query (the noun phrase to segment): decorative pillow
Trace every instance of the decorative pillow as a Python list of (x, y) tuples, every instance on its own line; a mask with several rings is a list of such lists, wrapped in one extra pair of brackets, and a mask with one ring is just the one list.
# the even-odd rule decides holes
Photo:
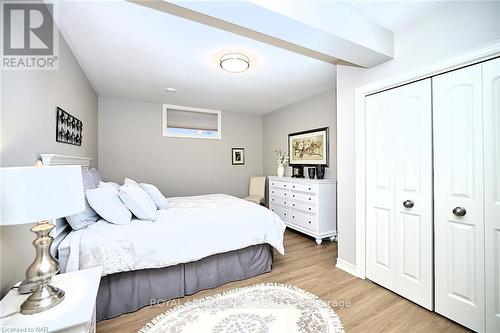
[(118, 196), (112, 189), (106, 186), (91, 189), (86, 191), (88, 201), (90, 205), (102, 218), (111, 223), (116, 224), (126, 224), (130, 223), (132, 215), (130, 211), (127, 209)]
[(135, 181), (131, 179), (127, 178), (125, 178), (124, 181), (124, 185), (127, 186), (138, 186), (139, 184)]
[(96, 185), (93, 178), (92, 174), (87, 170), (82, 169), (82, 176), (83, 186), (84, 190), (88, 189), (92, 189), (96, 188)]
[(156, 205), (157, 209), (161, 210), (162, 209), (167, 209), (170, 207), (166, 198), (155, 185), (144, 183), (139, 183), (140, 187), (146, 192)]
[(102, 181), (102, 180), (98, 172), (95, 168), (91, 168), (93, 169), (88, 170), (88, 172), (91, 176), (94, 182), (95, 186), (98, 186), (100, 181)]
[(145, 220), (149, 220), (154, 221), (156, 217), (156, 206), (152, 199), (148, 195), (141, 187), (137, 186), (128, 185), (120, 186), (119, 193), (119, 197), (123, 203), (138, 219)]
[(112, 190), (113, 190), (117, 195), (120, 187), (120, 185), (119, 184), (112, 182), (101, 182), (103, 181), (99, 182), (99, 187), (106, 187)]
[[(69, 223), (73, 230), (77, 230), (82, 229), (93, 223), (97, 222), (100, 218), (96, 212), (90, 206), (85, 195), (85, 204), (86, 208), (82, 211), (78, 213), (66, 217), (67, 222)], [(88, 189), (95, 189), (95, 185), (91, 175), (87, 170), (82, 170), (82, 176), (84, 192)]]

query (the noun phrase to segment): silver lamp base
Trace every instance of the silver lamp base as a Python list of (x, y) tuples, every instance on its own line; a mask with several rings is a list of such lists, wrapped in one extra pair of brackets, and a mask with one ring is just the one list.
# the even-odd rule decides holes
[(50, 254), (50, 249), (53, 239), (48, 233), (55, 227), (47, 221), (42, 221), (31, 229), (37, 236), (33, 244), (36, 250), (36, 256), (34, 262), (31, 264), (26, 273), (27, 280), (38, 286), (36, 290), (25, 301), (21, 306), (21, 314), (33, 314), (42, 312), (55, 306), (63, 300), (65, 294), (63, 290), (50, 285), (51, 278), (59, 271), (59, 262)]
[(21, 308), (21, 314), (33, 314), (45, 311), (57, 305), (64, 299), (65, 293), (64, 291), (56, 287), (47, 284), (43, 284), (31, 295), (22, 303)]

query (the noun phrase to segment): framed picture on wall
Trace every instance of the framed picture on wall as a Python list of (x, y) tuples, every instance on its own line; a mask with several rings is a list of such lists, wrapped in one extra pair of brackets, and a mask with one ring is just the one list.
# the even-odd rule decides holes
[(329, 128), (327, 127), (292, 133), (288, 134), (288, 141), (289, 165), (323, 165), (328, 166), (329, 156)]
[(231, 152), (232, 158), (232, 165), (244, 165), (245, 163), (245, 153), (244, 148), (232, 148)]
[(62, 109), (58, 107), (56, 109), (56, 141), (69, 144), (81, 146), (82, 142), (82, 131), (83, 125), (82, 121), (71, 115)]

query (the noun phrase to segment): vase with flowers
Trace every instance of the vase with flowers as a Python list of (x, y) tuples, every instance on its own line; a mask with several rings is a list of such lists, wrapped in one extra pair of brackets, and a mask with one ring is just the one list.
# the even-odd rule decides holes
[(286, 153), (287, 152), (283, 153), (280, 151), (275, 151), (276, 155), (277, 167), (277, 173), (278, 177), (283, 177), (284, 175), (285, 169), (285, 165), (287, 165), (289, 160), (288, 154)]

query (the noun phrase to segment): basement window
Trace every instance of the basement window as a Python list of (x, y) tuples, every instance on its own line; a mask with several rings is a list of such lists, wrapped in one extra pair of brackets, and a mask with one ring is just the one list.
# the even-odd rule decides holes
[(214, 139), (221, 139), (221, 111), (188, 107), (163, 104), (163, 137), (191, 138)]

